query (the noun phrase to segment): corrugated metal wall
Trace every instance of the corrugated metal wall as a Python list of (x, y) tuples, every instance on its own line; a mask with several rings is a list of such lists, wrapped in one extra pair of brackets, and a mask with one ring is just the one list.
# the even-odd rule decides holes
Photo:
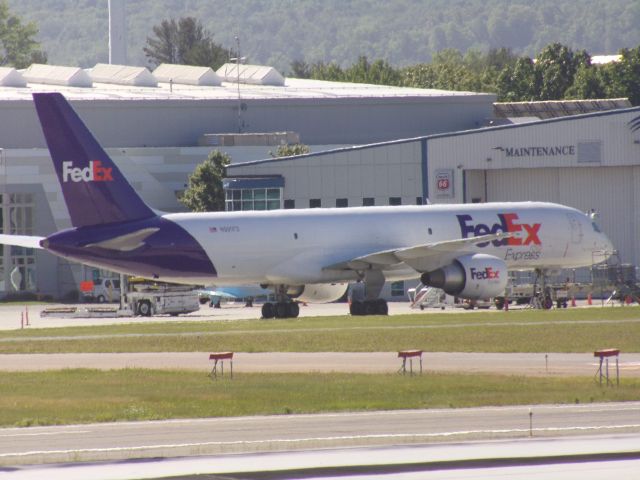
[(600, 213), (600, 224), (619, 251), (623, 262), (637, 264), (639, 260), (638, 252), (640, 245), (638, 234), (640, 223), (639, 219), (640, 197), (636, 192), (640, 191), (640, 167), (620, 167), (598, 168), (562, 168), (495, 170), (487, 172), (488, 201), (507, 201), (530, 200), (548, 201), (568, 205), (583, 211), (595, 209)]

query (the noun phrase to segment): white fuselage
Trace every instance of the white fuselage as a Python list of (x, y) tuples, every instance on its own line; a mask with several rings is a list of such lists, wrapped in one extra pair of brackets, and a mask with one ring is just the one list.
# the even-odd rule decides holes
[[(257, 283), (294, 285), (356, 280), (359, 274), (353, 271), (326, 270), (327, 266), (385, 250), (431, 244), (499, 232), (507, 233), (514, 238), (469, 245), (468, 252), (489, 254), (503, 260), (509, 269), (572, 268), (594, 264), (594, 251), (611, 251), (612, 247), (606, 236), (596, 230), (588, 216), (572, 208), (551, 203), (521, 202), (478, 204), (348, 208), (205, 213), (168, 214), (163, 217), (180, 225), (200, 243), (216, 268), (218, 277), (215, 282), (222, 285)], [(407, 266), (384, 272), (387, 280), (416, 278), (420, 274)], [(210, 279), (203, 279), (203, 283), (210, 283)]]

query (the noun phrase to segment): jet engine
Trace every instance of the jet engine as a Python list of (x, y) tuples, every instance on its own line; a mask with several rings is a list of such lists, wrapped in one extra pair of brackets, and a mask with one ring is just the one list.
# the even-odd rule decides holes
[(345, 293), (348, 287), (347, 283), (333, 283), (331, 284), (310, 284), (299, 286), (289, 288), (287, 292), (288, 295), (302, 302), (319, 303), (329, 303), (340, 299)]
[(497, 257), (485, 254), (471, 254), (456, 258), (452, 263), (438, 269), (422, 274), (421, 281), (425, 285), (443, 289), (447, 294), (471, 300), (493, 297), (502, 294), (507, 284), (507, 268), (505, 262)]

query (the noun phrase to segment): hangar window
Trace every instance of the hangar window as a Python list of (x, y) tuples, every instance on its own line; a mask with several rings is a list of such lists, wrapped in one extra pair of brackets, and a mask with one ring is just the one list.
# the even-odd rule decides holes
[(405, 288), (404, 281), (399, 281), (391, 283), (391, 296), (394, 297), (398, 297), (402, 296), (402, 298), (405, 294)]
[[(13, 246), (0, 247), (0, 293), (5, 293), (24, 291), (36, 291), (36, 280), (35, 249)], [(16, 194), (0, 194), (0, 233), (24, 235), (33, 235), (35, 222), (34, 213), (34, 198), (32, 194), (14, 193)]]
[(227, 189), (225, 192), (225, 205), (227, 211), (252, 210), (272, 210), (281, 208), (282, 188), (246, 188), (244, 189)]
[(310, 199), (309, 202), (309, 208), (320, 208), (321, 206), (321, 199)]
[(295, 209), (295, 200), (293, 199), (288, 199), (284, 200), (284, 209)]
[(401, 197), (390, 197), (389, 200), (389, 205), (394, 206), (402, 205), (402, 202)]
[(362, 205), (365, 206), (374, 206), (375, 204), (375, 198), (371, 197), (364, 197), (363, 200)]
[(340, 198), (336, 199), (336, 207), (339, 208), (343, 208), (348, 207), (348, 199), (346, 198)]

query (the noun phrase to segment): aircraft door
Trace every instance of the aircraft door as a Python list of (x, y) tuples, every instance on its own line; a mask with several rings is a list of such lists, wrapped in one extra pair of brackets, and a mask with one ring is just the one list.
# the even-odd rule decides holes
[(571, 214), (568, 214), (568, 216), (571, 232), (571, 242), (574, 244), (581, 244), (583, 237), (582, 224), (578, 218)]

